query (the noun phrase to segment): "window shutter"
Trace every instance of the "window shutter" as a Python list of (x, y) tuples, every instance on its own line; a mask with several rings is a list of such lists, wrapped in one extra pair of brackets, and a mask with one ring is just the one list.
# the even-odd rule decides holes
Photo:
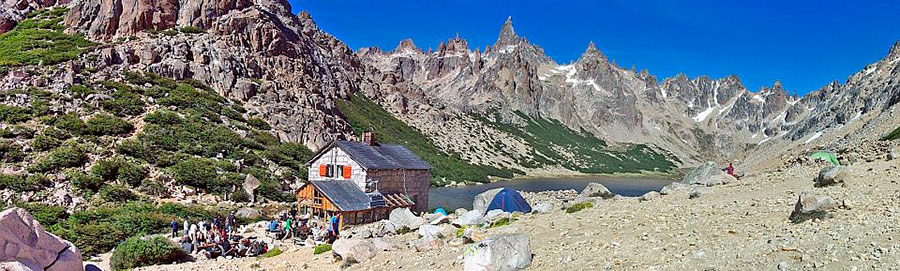
[(327, 172), (327, 166), (325, 165), (320, 165), (319, 168), (319, 175), (323, 177), (326, 176)]
[(349, 166), (344, 166), (343, 169), (343, 177), (346, 179), (350, 179), (351, 177), (351, 167)]
[(329, 177), (334, 177), (334, 165), (328, 165), (327, 168), (327, 172), (326, 176)]

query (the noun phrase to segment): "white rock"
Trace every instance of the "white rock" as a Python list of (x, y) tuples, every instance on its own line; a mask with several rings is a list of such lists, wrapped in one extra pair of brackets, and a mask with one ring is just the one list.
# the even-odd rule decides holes
[(709, 187), (705, 186), (695, 186), (691, 191), (689, 197), (690, 198), (696, 198), (711, 193), (711, 189)]
[(426, 239), (439, 239), (444, 237), (443, 228), (439, 226), (431, 225), (422, 225), (417, 231), (419, 235)]
[(606, 187), (599, 183), (589, 183), (581, 193), (575, 198), (575, 202), (578, 203), (598, 199), (608, 199), (612, 198), (616, 195), (606, 188)]
[(651, 191), (646, 193), (639, 198), (640, 201), (650, 201), (660, 197), (661, 193), (655, 191)]
[(457, 226), (457, 227), (473, 225), (480, 225), (484, 223), (484, 219), (481, 212), (476, 210), (472, 210), (467, 212), (451, 222), (451, 224)]
[(504, 234), (490, 236), (484, 240), (473, 245), (466, 250), (464, 261), (464, 271), (470, 271), (516, 270), (522, 270), (526, 268), (531, 264), (532, 256), (530, 245), (530, 236), (520, 233)]
[(546, 202), (539, 202), (533, 206), (533, 212), (538, 213), (547, 213), (551, 212), (554, 208), (553, 204)]
[(791, 221), (797, 223), (816, 218), (821, 219), (827, 218), (832, 216), (828, 212), (836, 207), (836, 204), (831, 197), (820, 195), (810, 192), (804, 192), (800, 194), (797, 202), (796, 202), (794, 210), (789, 217)]
[(407, 208), (399, 208), (391, 211), (389, 217), (389, 221), (399, 228), (406, 227), (412, 230), (418, 229), (422, 225), (424, 224), (424, 220), (421, 218), (416, 216)]
[(339, 256), (344, 261), (352, 263), (357, 262), (361, 263), (370, 260), (377, 254), (377, 249), (373, 243), (365, 239), (342, 239), (344, 238), (336, 240), (332, 246), (333, 253)]

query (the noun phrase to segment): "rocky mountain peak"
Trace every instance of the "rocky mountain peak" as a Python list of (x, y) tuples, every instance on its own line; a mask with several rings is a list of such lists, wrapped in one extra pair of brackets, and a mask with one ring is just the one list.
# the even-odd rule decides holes
[(892, 47), (889, 51), (888, 58), (895, 58), (900, 57), (900, 40), (898, 40)]
[(590, 42), (587, 49), (585, 53), (591, 53), (595, 51), (597, 51), (595, 44), (593, 41), (590, 41)]
[(403, 39), (398, 45), (391, 53), (398, 53), (411, 52), (420, 53), (423, 51), (417, 47), (414, 43), (412, 39)]
[(500, 34), (496, 43), (495, 42), (495, 47), (513, 45), (517, 44), (519, 39), (513, 27), (512, 18), (510, 15), (502, 26)]

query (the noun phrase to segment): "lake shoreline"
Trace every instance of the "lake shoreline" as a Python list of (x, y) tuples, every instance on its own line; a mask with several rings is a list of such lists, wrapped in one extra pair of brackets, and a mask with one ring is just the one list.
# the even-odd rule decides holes
[(685, 173), (678, 170), (671, 172), (653, 172), (629, 173), (583, 173), (575, 172), (565, 173), (557, 172), (545, 174), (533, 174), (518, 176), (511, 178), (489, 178), (489, 182), (465, 182), (453, 184), (448, 184), (441, 186), (431, 186), (433, 188), (476, 186), (499, 182), (510, 181), (517, 181), (541, 179), (566, 179), (575, 178), (579, 179), (600, 178), (635, 179), (670, 180), (674, 182), (678, 182), (684, 177)]

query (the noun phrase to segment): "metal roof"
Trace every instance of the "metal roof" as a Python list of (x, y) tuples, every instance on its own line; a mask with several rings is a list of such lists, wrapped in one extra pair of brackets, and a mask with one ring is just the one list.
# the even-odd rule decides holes
[(370, 205), (370, 198), (355, 184), (348, 180), (332, 180), (318, 181), (314, 180), (309, 182), (316, 187), (321, 192), (336, 206), (343, 211), (355, 211), (369, 209)]
[(361, 142), (347, 141), (335, 141), (333, 145), (340, 148), (344, 151), (363, 167), (367, 169), (419, 169), (424, 170), (431, 169), (431, 166), (405, 147), (400, 145), (387, 145), (371, 146)]

